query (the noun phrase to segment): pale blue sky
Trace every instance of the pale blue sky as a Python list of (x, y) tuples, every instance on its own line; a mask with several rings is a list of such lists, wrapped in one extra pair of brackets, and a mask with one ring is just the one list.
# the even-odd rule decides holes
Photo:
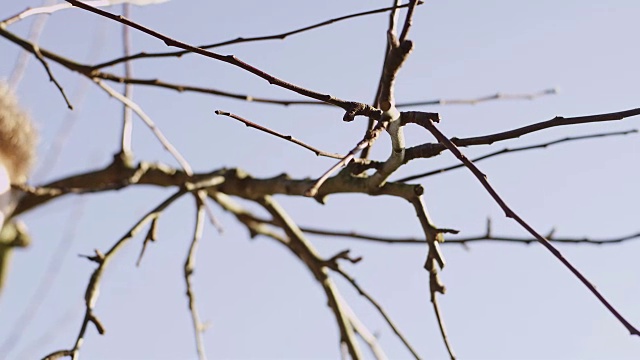
[[(523, 93), (558, 87), (560, 94), (531, 101), (501, 101), (468, 106), (417, 107), (442, 114), (441, 130), (449, 136), (473, 136), (512, 128), (561, 116), (576, 116), (638, 108), (640, 52), (638, 46), (640, 3), (633, 1), (494, 1), (429, 1), (417, 9), (411, 34), (416, 47), (397, 80), (397, 101), (476, 97), (498, 92)], [(448, 264), (441, 276), (449, 291), (439, 299), (453, 346), (460, 359), (634, 359), (640, 357), (640, 339), (630, 336), (605, 308), (541, 246), (480, 243), (464, 247), (443, 245)], [(226, 229), (222, 236), (208, 225), (198, 256), (194, 285), (202, 318), (212, 325), (203, 337), (210, 358), (330, 359), (338, 357), (338, 331), (321, 290), (305, 267), (281, 246), (266, 238), (249, 239), (246, 230), (218, 208), (213, 208)], [(33, 236), (32, 247), (15, 255), (11, 277), (0, 302), (0, 340), (8, 336), (61, 242), (70, 242), (60, 273), (36, 317), (8, 358), (34, 358), (72, 345), (81, 322), (84, 288), (95, 265), (75, 255), (106, 249), (148, 211), (174, 190), (141, 188), (62, 199), (22, 216)], [(346, 153), (361, 137), (366, 119), (343, 124), (341, 110), (324, 107), (283, 107), (137, 86), (135, 98), (198, 172), (238, 166), (256, 176), (274, 176), (284, 171), (296, 177), (318, 177), (335, 162), (212, 113), (218, 109), (232, 112), (328, 151)], [(488, 160), (478, 164), (510, 205), (543, 234), (555, 226), (557, 237), (616, 237), (640, 231), (637, 210), (640, 180), (638, 135), (562, 144), (556, 147)], [(159, 241), (149, 247), (140, 268), (134, 266), (143, 239), (136, 239), (118, 256), (106, 273), (96, 311), (108, 331), (101, 337), (91, 327), (80, 355), (86, 359), (189, 359), (196, 358), (181, 269), (193, 229), (193, 201), (185, 199), (170, 208), (159, 222)], [(371, 102), (382, 62), (387, 15), (372, 15), (277, 41), (220, 48), (218, 52), (236, 56), (285, 80), (346, 99)], [(70, 114), (40, 65), (33, 58), (17, 93), (41, 129), (41, 161), (51, 149), (60, 128), (74, 122), (54, 170), (34, 184), (107, 165), (117, 148), (122, 106), (85, 79), (52, 63), (52, 70), (79, 109)], [(135, 21), (194, 45), (236, 38), (282, 32), (346, 14), (390, 5), (390, 1), (348, 2), (253, 1), (227, 2), (173, 0), (161, 5), (133, 9)], [(325, 257), (347, 248), (365, 260), (347, 268), (383, 305), (425, 359), (447, 358), (429, 300), (423, 246), (392, 246), (310, 236)], [(409, 203), (391, 198), (370, 198), (360, 195), (333, 195), (323, 207), (311, 199), (276, 197), (299, 224), (385, 235), (420, 236), (421, 230)], [(437, 225), (460, 229), (463, 237), (482, 234), (487, 216), (492, 218), (495, 235), (525, 236), (525, 232), (507, 218), (467, 170), (460, 170), (418, 181), (425, 186), (427, 206)], [(567, 245), (558, 247), (633, 324), (640, 326), (639, 241), (610, 246)], [(299, 97), (229, 65), (190, 54), (180, 59), (134, 61), (134, 75), (267, 97), (294, 99)], [(80, 61), (99, 62), (121, 55), (120, 25), (79, 10), (66, 10), (50, 17), (40, 46)], [(639, 128), (640, 118), (621, 121), (551, 129), (500, 144), (464, 150), (467, 155), (478, 155), (507, 146), (528, 145), (574, 135)], [(368, 327), (377, 333), (390, 358), (409, 358), (409, 354), (372, 308), (345, 283), (337, 281), (345, 297)], [(133, 145), (137, 159), (175, 164), (145, 128), (136, 120)], [(450, 154), (412, 162), (397, 173), (395, 179), (457, 162)], [(9, 77), (19, 48), (3, 39), (0, 43), (0, 77)], [(134, 31), (134, 49), (148, 51), (165, 50), (165, 44)], [(425, 130), (410, 125), (405, 132), (410, 146), (433, 140)], [(4, 3), (0, 8), (1, 19), (39, 1)], [(377, 160), (388, 157), (389, 140), (383, 136), (372, 153)], [(30, 20), (9, 28), (26, 37)]]

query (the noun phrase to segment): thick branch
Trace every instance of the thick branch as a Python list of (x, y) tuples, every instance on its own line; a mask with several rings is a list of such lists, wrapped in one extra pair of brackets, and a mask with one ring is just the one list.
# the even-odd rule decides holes
[[(160, 164), (139, 163), (137, 167), (129, 167), (117, 160), (105, 168), (72, 176), (54, 181), (41, 188), (29, 189), (22, 189), (27, 191), (15, 210), (16, 215), (43, 204), (51, 200), (68, 194), (111, 191), (134, 185), (151, 185), (163, 187), (179, 187), (186, 183), (193, 183), (209, 180), (213, 182), (208, 190), (223, 192), (248, 199), (254, 199), (265, 195), (282, 194), (294, 196), (305, 196), (306, 192), (316, 181), (309, 179), (291, 179), (285, 174), (270, 178), (254, 178), (244, 171), (237, 169), (220, 169), (205, 173), (198, 173), (190, 176), (183, 171)], [(352, 176), (346, 169), (338, 175), (328, 179), (318, 191), (315, 198), (322, 203), (327, 195), (342, 193), (362, 193), (372, 195), (388, 195), (400, 197), (408, 200), (417, 194), (422, 194), (424, 190), (421, 185), (388, 182), (376, 189), (370, 189), (367, 178)]]

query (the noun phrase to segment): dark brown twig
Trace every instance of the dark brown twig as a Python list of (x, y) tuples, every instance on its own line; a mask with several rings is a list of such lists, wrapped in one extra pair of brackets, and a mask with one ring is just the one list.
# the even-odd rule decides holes
[[(7, 82), (12, 89), (17, 89), (19, 84), (21, 81), (27, 68), (29, 60), (29, 55), (27, 51), (19, 52), (18, 58)], [(44, 16), (39, 16), (31, 23), (29, 33), (29, 41), (36, 45), (45, 27), (48, 17)], [(12, 22), (22, 20), (21, 16), (30, 11), (27, 10), (4, 21), (0, 22), (0, 27), (4, 27), (9, 26)], [(47, 0), (42, 3), (48, 5), (54, 3), (54, 0)]]
[(53, 82), (59, 91), (63, 98), (69, 110), (73, 110), (73, 107), (68, 98), (64, 90), (60, 84), (56, 79), (53, 74), (47, 62), (41, 53), (38, 45), (32, 44), (32, 52), (40, 62), (43, 66), (45, 70), (49, 77), (50, 82)]
[[(591, 139), (612, 136), (620, 136), (639, 132), (635, 129), (632, 130), (602, 133), (581, 136), (567, 137), (552, 141), (534, 145), (511, 148), (505, 148), (470, 160), (475, 163), (486, 159), (505, 154), (537, 149), (543, 149), (548, 147), (566, 142)], [(406, 177), (396, 180), (399, 182), (405, 182), (444, 173), (465, 166), (462, 164), (458, 164)], [(407, 155), (405, 160), (408, 161), (412, 159), (410, 157), (413, 153)]]
[(92, 78), (98, 78), (119, 83), (148, 86), (157, 87), (174, 90), (180, 92), (191, 92), (214, 95), (250, 102), (288, 106), (291, 105), (312, 105), (331, 106), (331, 104), (316, 100), (297, 100), (275, 99), (250, 96), (252, 95), (234, 93), (206, 87), (171, 83), (156, 79), (144, 79), (123, 77), (104, 72), (92, 71), (88, 76)]
[(226, 112), (220, 110), (216, 110), (215, 114), (229, 117), (239, 121), (246, 125), (247, 127), (251, 127), (269, 134), (288, 141), (300, 146), (313, 152), (318, 156), (323, 156), (338, 159), (342, 159), (343, 155), (322, 151), (307, 144), (301, 141), (296, 139), (290, 135), (284, 135), (260, 125), (257, 124), (232, 113)]
[[(241, 37), (232, 40), (228, 40), (212, 44), (197, 46), (202, 49), (208, 49), (242, 43), (270, 40), (282, 40), (292, 35), (298, 34), (307, 31), (325, 26), (342, 21), (362, 16), (372, 15), (389, 11), (393, 13), (398, 9), (409, 6), (409, 3), (402, 5), (398, 4), (395, 6), (366, 11), (338, 17), (308, 26), (278, 34), (264, 36), (248, 37), (247, 38)], [(93, 66), (92, 69), (96, 70), (123, 62), (144, 58), (179, 57), (191, 53), (191, 51), (183, 51), (164, 52), (152, 53), (147, 53), (143, 52), (133, 55), (115, 59)], [(419, 1), (418, 5), (423, 4), (423, 1)]]
[[(350, 231), (339, 231), (327, 230), (301, 226), (302, 231), (309, 234), (320, 235), (324, 237), (342, 237), (356, 240), (360, 240), (390, 244), (426, 244), (425, 238), (409, 237), (402, 238), (398, 237), (384, 237), (366, 234)], [(500, 242), (529, 244), (538, 241), (534, 238), (528, 237), (521, 237), (496, 236), (489, 234), (470, 237), (447, 238), (443, 245), (452, 244), (465, 245), (469, 243), (482, 242)], [(584, 244), (599, 245), (616, 244), (636, 239), (640, 239), (640, 232), (629, 235), (618, 237), (602, 239), (563, 237), (554, 237), (548, 236), (547, 239), (551, 242), (562, 244)]]
[[(640, 115), (640, 108), (636, 108), (623, 111), (576, 117), (556, 117), (550, 120), (536, 123), (512, 130), (482, 136), (466, 138), (451, 138), (450, 141), (455, 145), (459, 147), (463, 147), (479, 145), (487, 145), (495, 142), (518, 138), (521, 136), (557, 126), (603, 122), (621, 120), (626, 118)], [(425, 143), (406, 150), (408, 159), (423, 158), (428, 158), (438, 155), (447, 148), (440, 143)], [(403, 112), (402, 124), (415, 123), (416, 118), (415, 114), (428, 114), (421, 112)], [(423, 116), (425, 115), (419, 115), (418, 118)]]
[(345, 121), (352, 121), (357, 116), (366, 116), (374, 118), (379, 118), (382, 114), (380, 110), (363, 103), (342, 100), (327, 94), (319, 93), (282, 80), (259, 69), (239, 59), (233, 55), (222, 55), (196, 47), (174, 39), (160, 33), (123, 17), (102, 10), (91, 6), (77, 0), (65, 0), (78, 7), (101, 16), (126, 25), (136, 29), (162, 41), (168, 46), (181, 48), (200, 55), (233, 65), (253, 74), (267, 81), (271, 84), (281, 87), (307, 97), (326, 102), (341, 108), (346, 112), (342, 119)]
[[(277, 99), (258, 97), (246, 94), (240, 94), (211, 88), (165, 82), (159, 79), (142, 79), (116, 75), (96, 70), (96, 66), (81, 64), (44, 49), (39, 48), (43, 57), (53, 61), (70, 70), (78, 72), (92, 79), (98, 78), (118, 83), (149, 86), (164, 88), (182, 92), (193, 92), (221, 96), (251, 102), (288, 106), (297, 105), (314, 105), (331, 106), (331, 104), (317, 100), (303, 100)], [(502, 93), (473, 99), (431, 100), (396, 104), (397, 108), (414, 106), (429, 105), (472, 104), (491, 100), (510, 99), (533, 99), (543, 95), (555, 93), (553, 88), (538, 93), (526, 94), (506, 94)], [(0, 34), (29, 52), (34, 53), (33, 44), (5, 30), (0, 27)], [(377, 89), (375, 99), (379, 97), (380, 89)], [(376, 103), (373, 107), (378, 107)]]
[[(315, 235), (321, 235), (320, 239), (325, 239), (333, 237), (340, 237), (347, 238), (351, 240), (360, 240), (390, 244), (406, 244), (423, 245), (427, 242), (424, 237), (420, 238), (416, 237), (384, 237), (375, 235), (365, 234), (353, 231), (341, 231), (322, 229), (305, 226), (299, 226), (304, 233)], [(536, 238), (528, 237), (520, 237), (498, 236), (493, 235), (490, 224), (490, 220), (488, 220), (487, 231), (483, 235), (468, 237), (447, 238), (443, 245), (454, 244), (466, 246), (468, 243), (485, 242), (500, 242), (526, 244), (537, 242)], [(598, 245), (617, 244), (640, 238), (640, 232), (618, 237), (600, 239), (596, 239), (585, 237), (581, 238), (573, 237), (554, 237), (555, 230), (551, 230), (546, 237), (549, 241), (561, 244), (575, 244)], [(255, 222), (278, 226), (273, 220), (250, 216), (251, 220)], [(444, 233), (448, 233), (457, 234), (458, 230), (446, 229), (440, 229)]]
[(443, 341), (448, 352), (451, 360), (455, 360), (456, 358), (455, 354), (449, 340), (443, 318), (442, 317), (440, 309), (437, 298), (437, 294), (433, 291), (431, 295), (431, 300), (436, 317), (439, 327)]
[[(534, 229), (509, 207), (490, 184), (487, 180), (486, 176), (467, 158), (462, 153), (457, 147), (452, 140), (450, 140), (433, 124), (432, 120), (428, 118), (424, 118), (425, 120), (421, 124), (434, 135), (438, 141), (457, 157), (474, 175), (500, 207), (504, 210), (506, 216), (516, 221), (535, 238), (542, 245), (548, 250), (569, 270), (586, 286), (589, 290), (618, 320), (632, 335), (640, 335), (640, 332), (629, 322), (614, 308), (585, 276), (576, 268), (543, 236)], [(617, 120), (634, 114), (640, 113), (640, 109), (636, 109), (623, 114), (618, 113), (567, 119), (561, 118), (557, 118), (551, 121), (555, 120), (562, 123), (577, 123), (597, 121)]]
[(451, 141), (454, 145), (464, 147), (474, 145), (491, 144), (498, 141), (517, 138), (523, 135), (558, 126), (592, 123), (599, 122), (616, 121), (635, 116), (640, 115), (640, 108), (630, 109), (630, 110), (592, 115), (573, 117), (567, 117), (557, 116), (550, 120), (499, 133), (482, 136), (460, 139), (452, 137)]

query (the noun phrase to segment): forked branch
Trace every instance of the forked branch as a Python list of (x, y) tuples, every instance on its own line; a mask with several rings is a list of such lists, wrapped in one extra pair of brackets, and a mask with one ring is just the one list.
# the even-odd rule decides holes
[(162, 41), (168, 46), (177, 47), (210, 58), (233, 65), (253, 74), (267, 81), (271, 84), (290, 90), (304, 96), (325, 102), (342, 108), (346, 112), (342, 119), (345, 121), (352, 121), (357, 116), (366, 116), (377, 119), (382, 115), (380, 110), (363, 103), (342, 100), (327, 94), (319, 93), (282, 80), (259, 69), (239, 59), (233, 55), (223, 55), (190, 45), (172, 38), (125, 18), (91, 6), (77, 0), (65, 0), (73, 5), (88, 11), (131, 27), (136, 29)]
[[(541, 244), (548, 250), (568, 269), (586, 286), (589, 290), (618, 320), (631, 334), (640, 336), (640, 332), (617, 311), (584, 275), (565, 258), (556, 247), (551, 244), (549, 240), (539, 233), (510, 208), (488, 181), (486, 175), (481, 172), (458, 148), (453, 141), (448, 139), (434, 124), (430, 117), (423, 116), (419, 113), (412, 113), (408, 116), (414, 117), (414, 122), (424, 127), (433, 134), (436, 139), (468, 168), (502, 209), (507, 217), (513, 219), (532, 235)], [(566, 119), (562, 118), (556, 118), (551, 122), (570, 123), (616, 120), (639, 113), (640, 109), (636, 109), (631, 111), (626, 112)]]

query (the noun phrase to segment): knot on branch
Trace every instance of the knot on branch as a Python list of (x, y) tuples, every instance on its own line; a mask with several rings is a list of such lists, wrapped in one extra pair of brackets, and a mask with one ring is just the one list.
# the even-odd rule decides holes
[(432, 122), (439, 123), (440, 121), (440, 117), (439, 113), (426, 112), (414, 111), (407, 111), (401, 113), (401, 125), (403, 126), (407, 124), (412, 123), (425, 127), (429, 125), (431, 121)]
[(379, 120), (382, 116), (382, 111), (369, 105), (363, 103), (355, 102), (347, 102), (344, 107), (345, 111), (345, 115), (343, 117), (343, 121), (350, 122), (354, 120), (356, 116), (366, 116), (375, 120)]

